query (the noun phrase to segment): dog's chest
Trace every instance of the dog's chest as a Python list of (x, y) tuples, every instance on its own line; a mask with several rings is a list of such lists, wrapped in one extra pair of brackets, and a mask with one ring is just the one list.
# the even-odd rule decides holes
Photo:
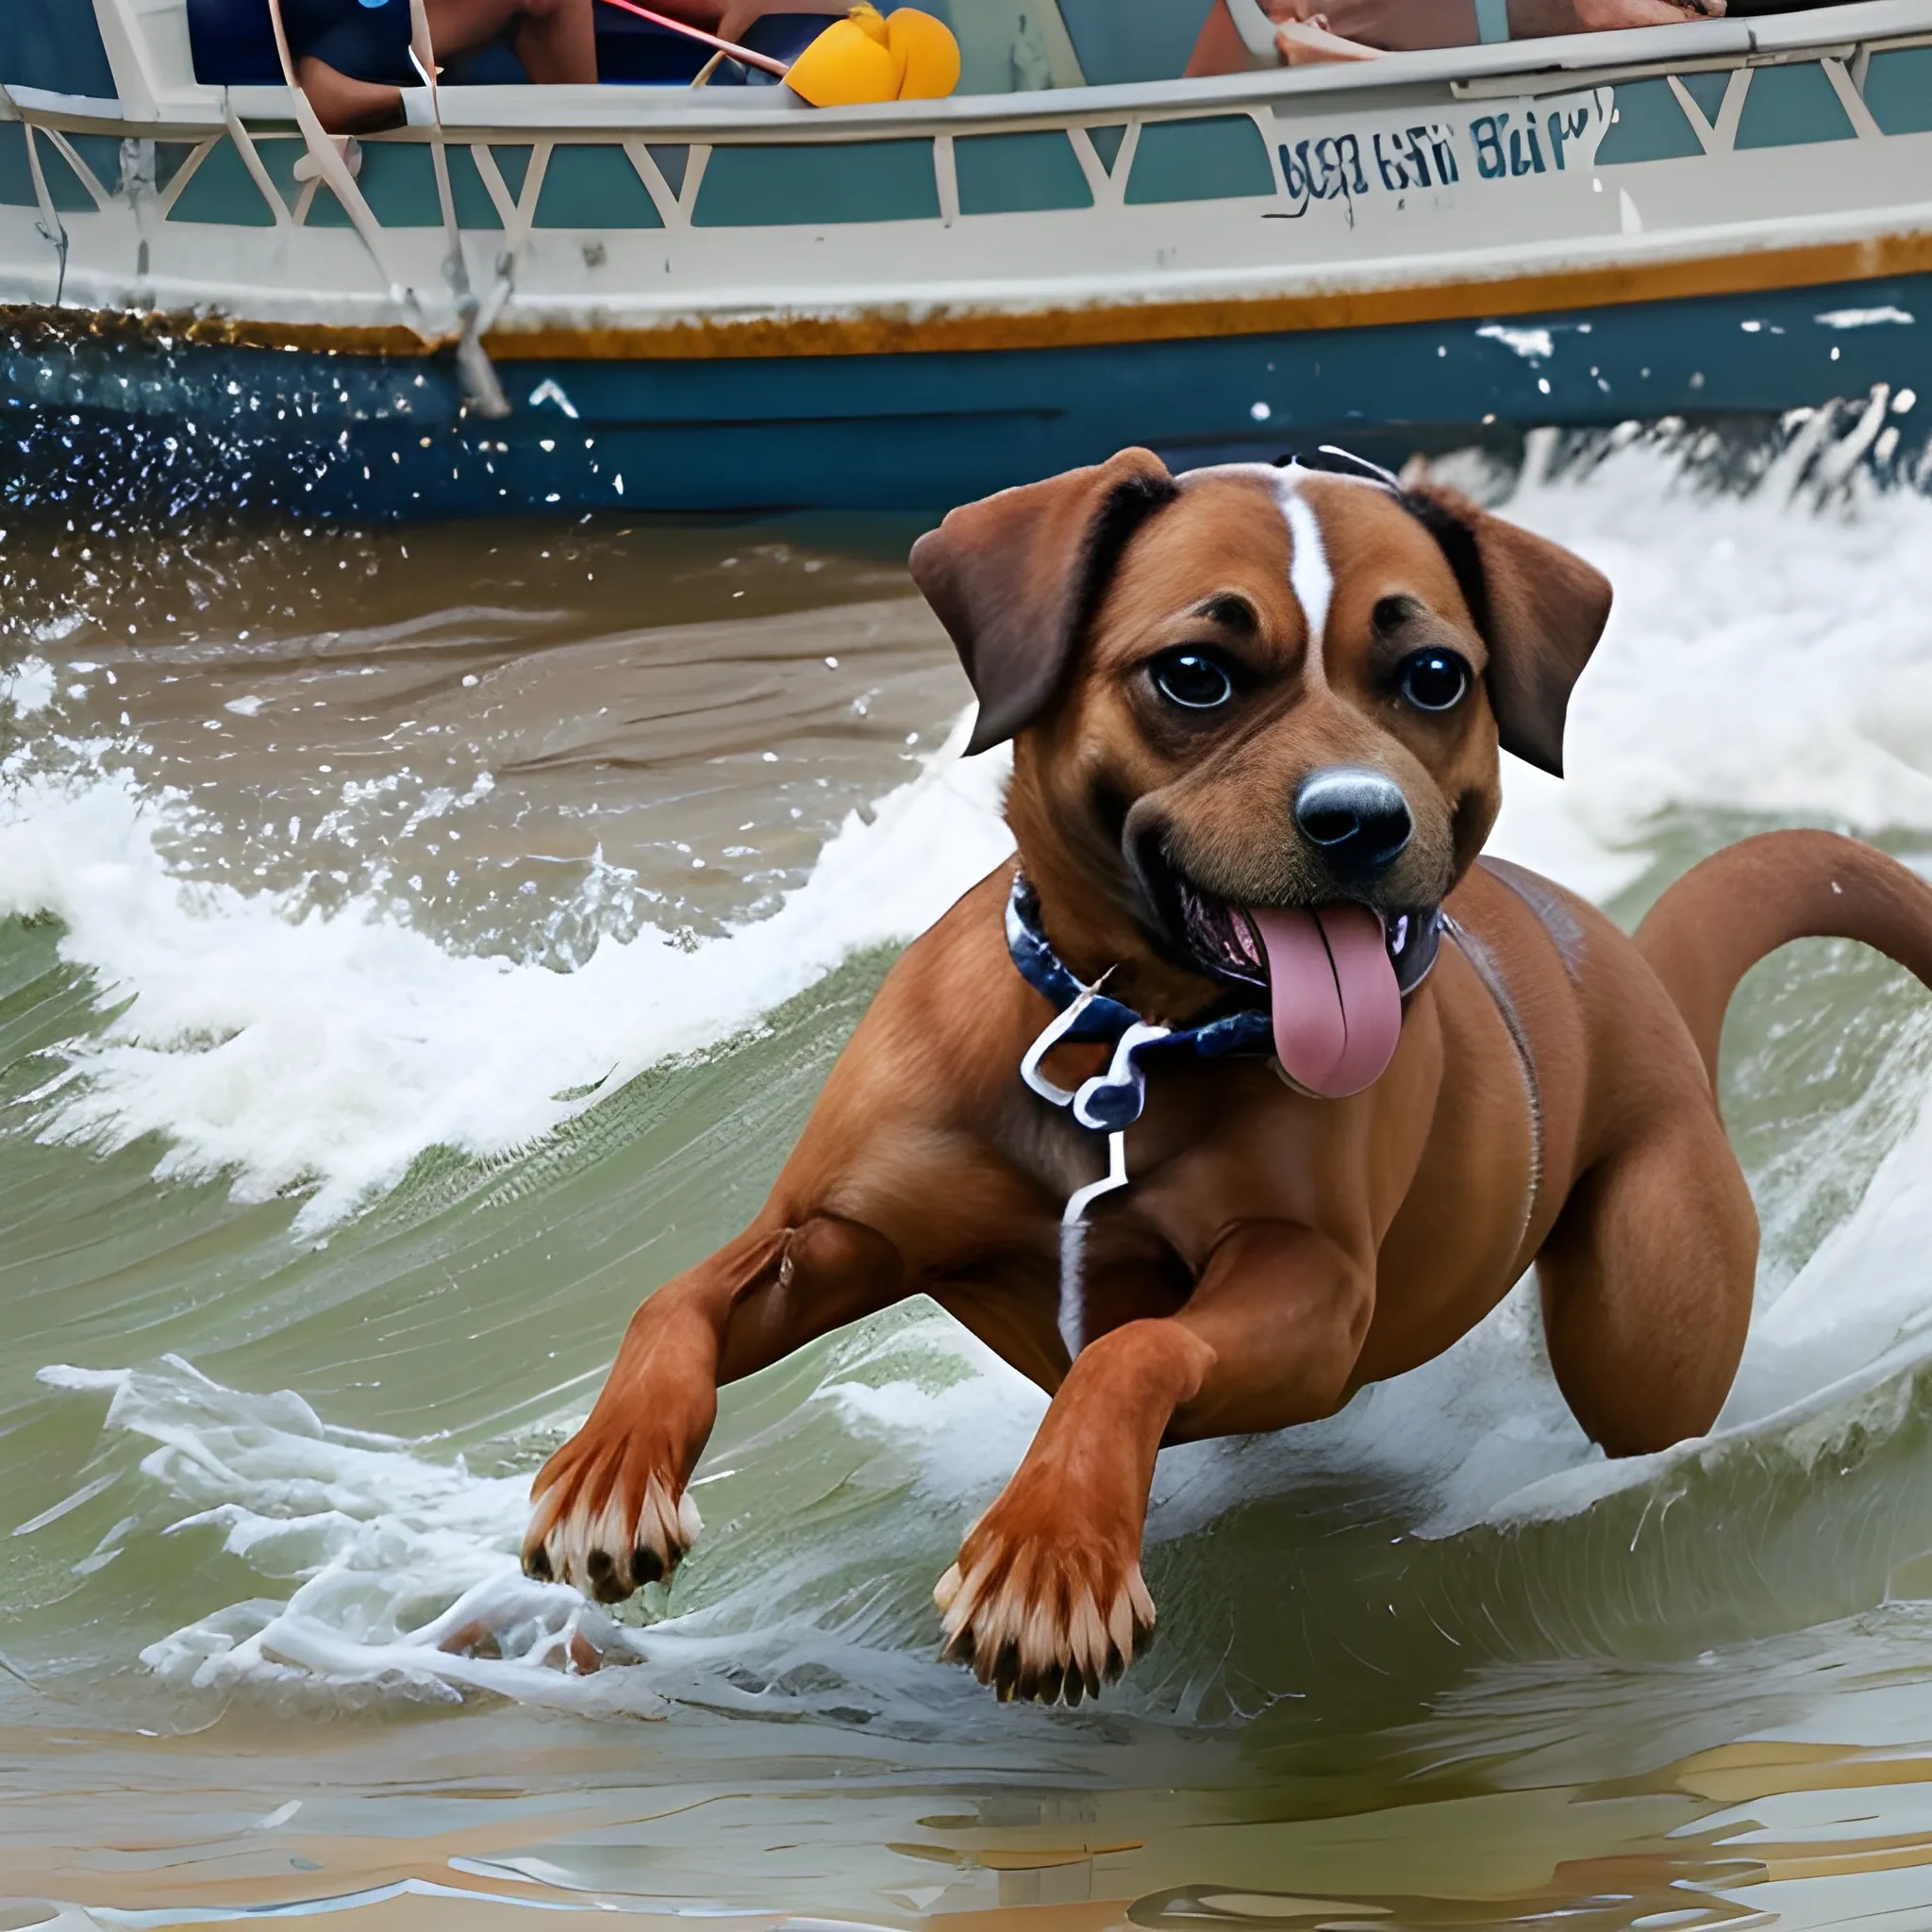
[[(1152, 1071), (1141, 1118), (1126, 1131), (1123, 1151), (1127, 1184), (1106, 1194), (1108, 1219), (1129, 1216), (1179, 1169), (1192, 1170), (1219, 1157), (1248, 1163), (1264, 1149), (1280, 1147), (1284, 1124), (1277, 1116), (1293, 1108), (1294, 1097), (1261, 1059), (1244, 1059), (1208, 1065), (1175, 1065)], [(1000, 1152), (1058, 1203), (1108, 1175), (1111, 1168), (1110, 1135), (1081, 1126), (1070, 1112), (1023, 1090), (1017, 1089), (1001, 1119), (996, 1135)]]

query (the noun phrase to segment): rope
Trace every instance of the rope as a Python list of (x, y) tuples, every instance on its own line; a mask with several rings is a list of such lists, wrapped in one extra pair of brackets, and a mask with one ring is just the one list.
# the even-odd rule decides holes
[[(433, 48), (423, 0), (411, 0), (411, 56), (428, 90), (434, 123), (430, 146), (450, 255), (446, 266), (461, 332), (456, 355), (468, 401), (485, 417), (503, 417), (510, 409), (477, 332), (480, 308), (469, 284), (456, 215), (436, 86)], [(387, 284), (391, 301), (425, 347), (440, 346), (447, 333), (427, 328), (415, 291), (404, 283), (390, 261), (386, 235), (348, 167), (341, 148), (325, 129), (296, 75), (279, 0), (267, 0), (279, 62), (293, 100), (296, 121), (319, 176), (334, 192)]]

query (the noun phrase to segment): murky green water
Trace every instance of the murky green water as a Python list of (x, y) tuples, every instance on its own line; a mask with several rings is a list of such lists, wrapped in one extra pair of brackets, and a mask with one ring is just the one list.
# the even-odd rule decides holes
[[(1768, 1228), (1757, 1336), (1719, 1434), (1664, 1457), (1606, 1469), (1565, 1415), (1523, 1296), (1441, 1361), (1297, 1436), (1170, 1451), (1158, 1474), (1147, 1569), (1162, 1615), (1155, 1650), (1096, 1710), (1002, 1708), (936, 1657), (930, 1585), (1024, 1448), (1041, 1398), (926, 1306), (866, 1324), (731, 1391), (699, 1479), (707, 1533), (677, 1580), (608, 1621), (514, 1578), (527, 1475), (586, 1409), (634, 1303), (749, 1216), (895, 946), (1000, 856), (996, 775), (938, 756), (966, 692), (883, 527), (625, 528), (386, 535), (126, 536), (27, 526), (0, 539), (10, 705), (0, 849), (0, 1924), (150, 1924), (275, 1908), (355, 1912), (358, 1927), (479, 1926), (522, 1907), (893, 1924), (1006, 1908), (1042, 1927), (1413, 1924), (1932, 1922), (1932, 1001), (1882, 962), (1832, 943), (1793, 947), (1748, 981), (1726, 1036), (1725, 1104)], [(1620, 584), (1616, 625), (1578, 699), (1567, 791), (1517, 773), (1502, 846), (1576, 881), (1626, 918), (1704, 849), (1771, 823), (1843, 823), (1911, 858), (1932, 849), (1932, 508), (1910, 496), (1815, 505), (1697, 495), (1669, 460), (1635, 450), (1571, 481), (1526, 485), (1519, 513), (1595, 556)], [(422, 1639), (453, 1606), (482, 1604), (505, 1633), (501, 1657), (451, 1657)], [(604, 1669), (559, 1669), (574, 1629)]]

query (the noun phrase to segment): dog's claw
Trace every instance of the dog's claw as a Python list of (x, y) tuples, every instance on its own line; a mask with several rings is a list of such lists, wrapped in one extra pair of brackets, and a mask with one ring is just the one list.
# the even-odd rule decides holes
[(614, 1603), (671, 1574), (703, 1528), (699, 1512), (688, 1491), (674, 1497), (675, 1484), (655, 1471), (639, 1482), (625, 1467), (626, 1457), (608, 1456), (580, 1436), (565, 1445), (539, 1475), (531, 1523), (523, 1548), (523, 1568), (533, 1579), (564, 1581), (601, 1603)]
[(1137, 1563), (1121, 1564), (1100, 1549), (1016, 1547), (1001, 1539), (995, 1515), (967, 1537), (967, 1550), (940, 1578), (932, 1593), (942, 1617), (941, 1660), (964, 1664), (1004, 1702), (1020, 1700), (1073, 1706), (1098, 1695), (1146, 1644), (1156, 1620), (1152, 1599)]
[(956, 1562), (946, 1570), (934, 1587), (933, 1597), (935, 1605), (943, 1615), (951, 1609), (959, 1593), (963, 1580), (959, 1565)]

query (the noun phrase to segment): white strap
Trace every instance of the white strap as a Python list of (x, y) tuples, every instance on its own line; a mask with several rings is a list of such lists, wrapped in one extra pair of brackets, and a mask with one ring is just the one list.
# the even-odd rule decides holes
[(32, 181), (41, 217), (39, 231), (55, 249), (59, 258), (55, 308), (62, 307), (70, 244), (69, 237), (51, 195), (40, 152), (34, 125), (22, 120)]
[(1093, 1201), (1127, 1184), (1124, 1130), (1108, 1134), (1108, 1171), (1107, 1175), (1075, 1191), (1068, 1199), (1063, 1209), (1062, 1228), (1071, 1228), (1084, 1224), (1087, 1212)]
[[(425, 0), (411, 0), (411, 58), (426, 89), (432, 122), (430, 147), (448, 250), (445, 267), (462, 333), (458, 349), (458, 369), (469, 402), (483, 418), (501, 419), (511, 413), (500, 381), (481, 341), (482, 306), (471, 286), (449, 175), (446, 138), (441, 118), (438, 75)], [(507, 298), (510, 276), (506, 260), (490, 320)]]
[(1097, 988), (1083, 988), (1077, 997), (1050, 1022), (1024, 1055), (1020, 1069), (1023, 1080), (1035, 1093), (1058, 1107), (1070, 1107), (1074, 1099), (1074, 1091), (1062, 1088), (1041, 1074), (1041, 1063), (1046, 1054), (1063, 1039), (1097, 995)]
[(1251, 56), (1273, 65), (1279, 65), (1280, 58), (1275, 39), (1275, 25), (1266, 14), (1257, 0), (1223, 0), (1245, 48)]
[(408, 325), (426, 344), (436, 341), (434, 333), (425, 328), (413, 290), (407, 290), (387, 258), (386, 238), (349, 170), (341, 152), (322, 125), (294, 72), (279, 0), (267, 0), (279, 59), (293, 102), (297, 123), (320, 177), (334, 191), (388, 286), (391, 298)]

